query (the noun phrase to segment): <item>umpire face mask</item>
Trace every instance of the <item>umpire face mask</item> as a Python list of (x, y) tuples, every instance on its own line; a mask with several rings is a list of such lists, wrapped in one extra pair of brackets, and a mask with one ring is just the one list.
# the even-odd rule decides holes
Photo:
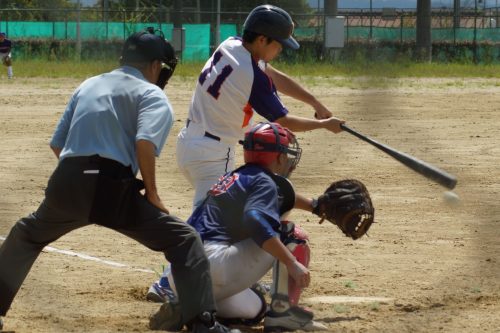
[(174, 58), (167, 63), (162, 62), (161, 65), (161, 69), (156, 85), (162, 89), (163, 90), (171, 77), (172, 76), (174, 71), (177, 64), (177, 59)]

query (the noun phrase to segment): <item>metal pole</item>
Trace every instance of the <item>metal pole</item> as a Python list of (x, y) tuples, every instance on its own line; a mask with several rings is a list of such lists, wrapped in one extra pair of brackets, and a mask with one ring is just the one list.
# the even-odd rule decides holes
[(477, 0), (475, 0), (474, 22), (474, 32), (473, 39), (474, 57), (474, 63), (477, 63), (478, 59), (477, 58), (477, 10), (478, 12)]
[(81, 0), (78, 0), (77, 3), (77, 16), (76, 35), (76, 57), (78, 61), (81, 59), (81, 46), (82, 48), (81, 41), (80, 20), (81, 4)]
[(109, 0), (104, 0), (104, 17), (106, 24), (106, 40), (108, 40), (109, 36), (109, 30), (108, 26), (109, 20), (108, 14), (109, 16)]
[(495, 0), (495, 10), (497, 14), (497, 21), (495, 23), (495, 28), (499, 28), (498, 27), (500, 23), (499, 21), (498, 23), (498, 0)]
[(216, 29), (216, 33), (215, 31), (216, 37), (215, 35), (216, 40), (216, 44), (214, 48), (215, 49), (218, 47), (221, 41), (220, 40), (220, 20), (221, 4), (221, 0), (217, 0), (217, 10)]
[(370, 41), (372, 39), (372, 35), (373, 19), (373, 11), (372, 0), (370, 0), (370, 22), (369, 37)]

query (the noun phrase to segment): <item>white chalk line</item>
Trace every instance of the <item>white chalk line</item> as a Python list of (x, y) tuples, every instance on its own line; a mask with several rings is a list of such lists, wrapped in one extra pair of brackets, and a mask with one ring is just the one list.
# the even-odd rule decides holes
[[(67, 250), (58, 249), (47, 245), (42, 251), (47, 252), (51, 252), (76, 257), (82, 259), (96, 262), (110, 266), (121, 268), (133, 271), (148, 273), (156, 273), (155, 271), (148, 269), (134, 268), (122, 263), (103, 259), (85, 254)], [(318, 296), (305, 299), (312, 303), (325, 303), (329, 304), (344, 303), (358, 303), (375, 302), (386, 303), (394, 300), (393, 298), (377, 297), (360, 297), (338, 296)], [(0, 235), (0, 240), (4, 241), (6, 238)]]
[[(133, 271), (149, 273), (157, 273), (154, 271), (149, 269), (135, 268), (122, 263), (117, 262), (103, 259), (85, 254), (72, 251), (68, 250), (63, 250), (55, 248), (50, 246), (46, 246), (42, 251), (46, 252), (50, 252), (57, 253), (74, 257), (77, 257), (82, 259), (101, 263), (110, 266), (122, 268)], [(0, 240), (4, 241), (6, 238), (0, 235)]]
[(388, 303), (394, 300), (394, 298), (381, 297), (373, 296), (318, 296), (314, 297), (307, 298), (304, 300), (313, 303), (337, 304), (342, 303), (372, 303), (376, 302), (381, 303)]

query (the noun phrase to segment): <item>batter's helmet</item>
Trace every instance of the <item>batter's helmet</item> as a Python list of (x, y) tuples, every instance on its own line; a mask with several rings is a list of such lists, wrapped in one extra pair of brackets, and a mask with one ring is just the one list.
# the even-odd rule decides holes
[(282, 152), (293, 156), (289, 157), (290, 165), (289, 172), (296, 168), (301, 156), (301, 150), (293, 133), (287, 129), (276, 123), (259, 123), (246, 132), (244, 141), (239, 142), (243, 144), (244, 152), (244, 159), (245, 163), (254, 163), (266, 167), (272, 163)]
[(294, 50), (297, 50), (300, 46), (296, 40), (292, 36), (294, 25), (290, 15), (284, 10), (278, 7), (271, 5), (262, 5), (253, 9), (245, 20), (243, 30), (263, 35), (274, 39), (279, 42), (284, 46)]

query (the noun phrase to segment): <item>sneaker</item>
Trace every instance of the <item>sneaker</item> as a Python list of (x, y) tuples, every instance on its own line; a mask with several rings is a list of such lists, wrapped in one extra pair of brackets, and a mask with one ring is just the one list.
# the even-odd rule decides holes
[(164, 286), (160, 285), (159, 281), (156, 281), (156, 282), (152, 284), (147, 293), (146, 298), (148, 301), (160, 303), (171, 302), (177, 302), (177, 297), (173, 291), (170, 286)]
[(214, 315), (209, 312), (205, 312), (199, 315), (197, 320), (193, 324), (192, 329), (192, 333), (241, 333), (241, 331), (237, 329), (231, 329), (221, 324), (216, 320)]
[(302, 308), (295, 306), (284, 312), (280, 313), (270, 310), (264, 319), (264, 332), (278, 332), (299, 330), (306, 331), (324, 331), (329, 329), (326, 326), (313, 320), (313, 313)]
[(149, 327), (152, 330), (181, 331), (183, 329), (182, 316), (181, 308), (179, 303), (165, 302), (160, 308), (157, 312), (150, 317)]

